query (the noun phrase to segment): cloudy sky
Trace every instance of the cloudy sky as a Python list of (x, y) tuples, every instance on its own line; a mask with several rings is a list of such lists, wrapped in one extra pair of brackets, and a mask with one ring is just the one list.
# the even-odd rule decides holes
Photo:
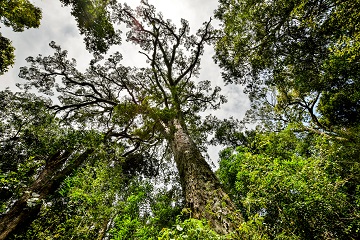
[[(10, 71), (0, 77), (0, 91), (8, 87), (14, 91), (18, 91), (15, 84), (24, 81), (17, 76), (19, 72), (19, 68), (26, 65), (25, 58), (29, 56), (46, 55), (52, 55), (51, 49), (48, 45), (50, 41), (54, 41), (64, 49), (68, 50), (69, 56), (76, 59), (78, 64), (79, 69), (85, 69), (92, 57), (85, 49), (82, 38), (79, 34), (74, 18), (70, 15), (70, 8), (66, 7), (62, 7), (58, 0), (32, 0), (34, 4), (42, 9), (43, 15), (41, 26), (37, 29), (29, 29), (19, 33), (13, 32), (11, 28), (1, 26), (2, 35), (12, 40), (15, 49), (16, 63)], [(189, 21), (192, 33), (195, 33), (197, 29), (201, 27), (202, 23), (209, 20), (218, 4), (217, 0), (149, 0), (149, 3), (153, 4), (157, 10), (162, 12), (165, 18), (171, 19), (176, 24), (180, 23), (180, 19), (184, 18)], [(222, 118), (233, 116), (240, 119), (244, 114), (249, 104), (247, 97), (243, 94), (240, 86), (229, 86), (223, 87), (220, 70), (214, 63), (212, 59), (213, 51), (208, 46), (202, 58), (200, 80), (211, 80), (214, 85), (222, 86), (222, 94), (228, 97), (228, 103), (224, 104), (223, 107), (214, 114)], [(144, 57), (138, 54), (135, 47), (123, 41), (125, 43), (117, 48), (124, 56), (123, 64), (131, 66), (141, 65), (144, 61)], [(140, 2), (140, 0), (121, 1), (126, 2), (131, 6), (136, 7)], [(217, 150), (214, 149), (209, 152), (212, 156), (216, 155)]]

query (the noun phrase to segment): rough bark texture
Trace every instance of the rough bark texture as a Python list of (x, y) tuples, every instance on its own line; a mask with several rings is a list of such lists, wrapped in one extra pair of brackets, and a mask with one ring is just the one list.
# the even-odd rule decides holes
[(172, 138), (170, 141), (178, 171), (180, 175), (180, 179), (185, 196), (185, 200), (192, 212), (192, 217), (199, 219), (204, 218), (209, 220), (214, 230), (221, 234), (227, 234), (234, 231), (242, 220), (240, 213), (236, 212), (236, 209), (229, 197), (222, 189), (220, 183), (196, 145), (189, 135), (184, 125), (178, 120), (174, 120), (174, 133)]
[[(0, 218), (0, 240), (4, 240), (11, 234), (18, 229), (25, 228), (29, 225), (39, 212), (41, 207), (41, 201), (51, 194), (53, 194), (59, 186), (63, 179), (71, 173), (75, 169), (80, 166), (93, 150), (87, 150), (64, 168), (63, 167), (71, 154), (71, 152), (67, 151), (62, 152), (60, 151), (53, 155), (47, 162), (40, 175), (21, 197), (12, 205), (9, 211)], [(27, 203), (32, 196), (32, 192), (38, 194), (38, 200), (39, 204), (30, 208)]]

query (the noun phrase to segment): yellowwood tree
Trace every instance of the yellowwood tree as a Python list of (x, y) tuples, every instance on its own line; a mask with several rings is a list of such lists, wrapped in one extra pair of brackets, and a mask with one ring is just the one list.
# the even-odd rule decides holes
[(209, 108), (217, 109), (226, 99), (219, 94), (220, 88), (216, 87), (212, 90), (210, 81), (196, 81), (200, 67), (200, 60), (204, 50), (204, 46), (216, 40), (217, 35), (209, 21), (194, 35), (190, 34), (188, 22), (183, 19), (179, 29), (169, 20), (165, 20), (162, 15), (156, 12), (154, 7), (143, 0), (142, 5), (135, 10), (126, 5), (118, 4), (113, 6), (112, 19), (115, 23), (125, 23), (128, 28), (127, 39), (141, 48), (139, 52), (146, 60), (149, 66), (144, 68), (126, 67), (120, 64), (122, 57), (121, 53), (115, 53), (105, 60), (100, 56), (91, 61), (90, 67), (83, 73), (77, 70), (75, 60), (67, 60), (67, 53), (54, 43), (50, 44), (55, 51), (54, 56), (30, 58), (27, 59), (31, 66), (22, 68), (20, 76), (30, 81), (24, 88), (36, 87), (40, 92), (50, 95), (56, 92), (60, 103), (49, 107), (59, 113), (66, 120), (73, 120), (90, 127), (96, 127), (128, 147), (129, 152), (142, 151), (153, 151), (158, 158), (167, 156), (175, 161), (187, 206), (191, 209), (191, 216), (197, 218), (206, 218), (218, 233), (228, 233), (234, 231), (242, 218), (225, 192), (202, 153), (202, 147), (206, 139), (206, 133), (200, 131), (201, 120), (199, 113)]

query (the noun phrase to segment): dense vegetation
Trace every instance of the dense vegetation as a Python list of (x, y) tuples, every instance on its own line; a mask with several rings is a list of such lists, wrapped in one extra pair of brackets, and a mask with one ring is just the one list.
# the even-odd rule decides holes
[[(221, 0), (214, 16), (223, 22), (222, 29), (214, 29), (208, 21), (192, 36), (187, 20), (182, 20), (179, 28), (156, 11), (146, 0), (137, 9), (112, 1), (60, 1), (70, 6), (87, 47), (94, 55), (86, 72), (77, 71), (76, 61), (67, 57), (67, 53), (52, 41), (53, 55), (27, 58), (28, 66), (22, 68), (19, 76), (27, 81), (17, 94), (5, 89), (0, 95), (0, 239), (313, 239), (358, 239), (360, 235), (360, 117), (359, 45), (360, 1), (316, 0), (268, 1), (238, 0)], [(218, 109), (226, 100), (218, 86), (212, 89), (210, 81), (198, 81), (200, 62), (206, 43), (216, 49), (215, 61), (221, 66), (225, 83), (243, 84), (252, 102), (244, 119), (221, 119), (199, 116), (207, 109)], [(17, 30), (37, 26), (42, 13), (26, 0), (15, 6), (11, 0), (0, 4), (1, 21)], [(127, 32), (127, 40), (138, 46), (149, 65), (141, 69), (120, 64), (123, 57), (120, 53), (105, 54), (113, 44), (120, 44), (120, 32), (113, 30), (119, 28)], [(204, 157), (206, 148), (219, 143), (225, 148), (219, 154), (221, 159), (219, 169), (214, 173)], [(13, 63), (13, 48), (10, 41), (0, 36), (5, 42), (1, 46), (1, 74)], [(35, 12), (34, 21), (24, 16)], [(30, 4), (27, 13), (21, 4)], [(246, 129), (250, 122), (256, 127)], [(24, 19), (36, 24), (30, 26)]]

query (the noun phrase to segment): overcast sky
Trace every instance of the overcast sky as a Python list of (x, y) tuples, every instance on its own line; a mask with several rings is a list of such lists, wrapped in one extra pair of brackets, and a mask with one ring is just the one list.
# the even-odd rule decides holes
[[(32, 0), (34, 4), (42, 9), (43, 13), (43, 17), (41, 21), (41, 26), (37, 29), (28, 29), (23, 32), (17, 33), (13, 32), (12, 29), (2, 26), (0, 30), (4, 36), (10, 39), (15, 47), (16, 63), (9, 71), (0, 77), (0, 90), (4, 90), (7, 86), (14, 91), (19, 91), (14, 84), (24, 81), (18, 77), (19, 67), (27, 65), (25, 59), (27, 56), (47, 55), (52, 55), (51, 49), (48, 45), (50, 41), (54, 41), (62, 47), (62, 49), (68, 50), (68, 55), (77, 60), (79, 68), (84, 70), (92, 57), (85, 49), (83, 42), (82, 36), (79, 35), (75, 20), (70, 13), (70, 8), (66, 7), (61, 7), (59, 0)], [(201, 27), (202, 23), (209, 20), (218, 4), (217, 0), (149, 0), (149, 3), (154, 5), (158, 11), (161, 11), (166, 19), (171, 19), (175, 24), (179, 24), (182, 17), (188, 20), (191, 28), (191, 32), (195, 33), (197, 29)], [(237, 118), (242, 118), (249, 105), (248, 98), (243, 94), (241, 86), (231, 86), (223, 87), (223, 82), (221, 78), (220, 69), (214, 63), (212, 59), (213, 52), (211, 47), (207, 47), (201, 63), (201, 72), (199, 80), (211, 80), (214, 85), (222, 86), (222, 94), (228, 97), (228, 103), (224, 104), (221, 109), (214, 114), (221, 118), (233, 116)], [(124, 58), (123, 64), (131, 66), (138, 65), (144, 62), (144, 57), (138, 54), (136, 49), (132, 46), (128, 44), (124, 44), (117, 49), (123, 54)], [(129, 1), (123, 1), (134, 7), (140, 3), (140, 0), (131, 0)], [(209, 151), (213, 158), (216, 153), (218, 148)]]

